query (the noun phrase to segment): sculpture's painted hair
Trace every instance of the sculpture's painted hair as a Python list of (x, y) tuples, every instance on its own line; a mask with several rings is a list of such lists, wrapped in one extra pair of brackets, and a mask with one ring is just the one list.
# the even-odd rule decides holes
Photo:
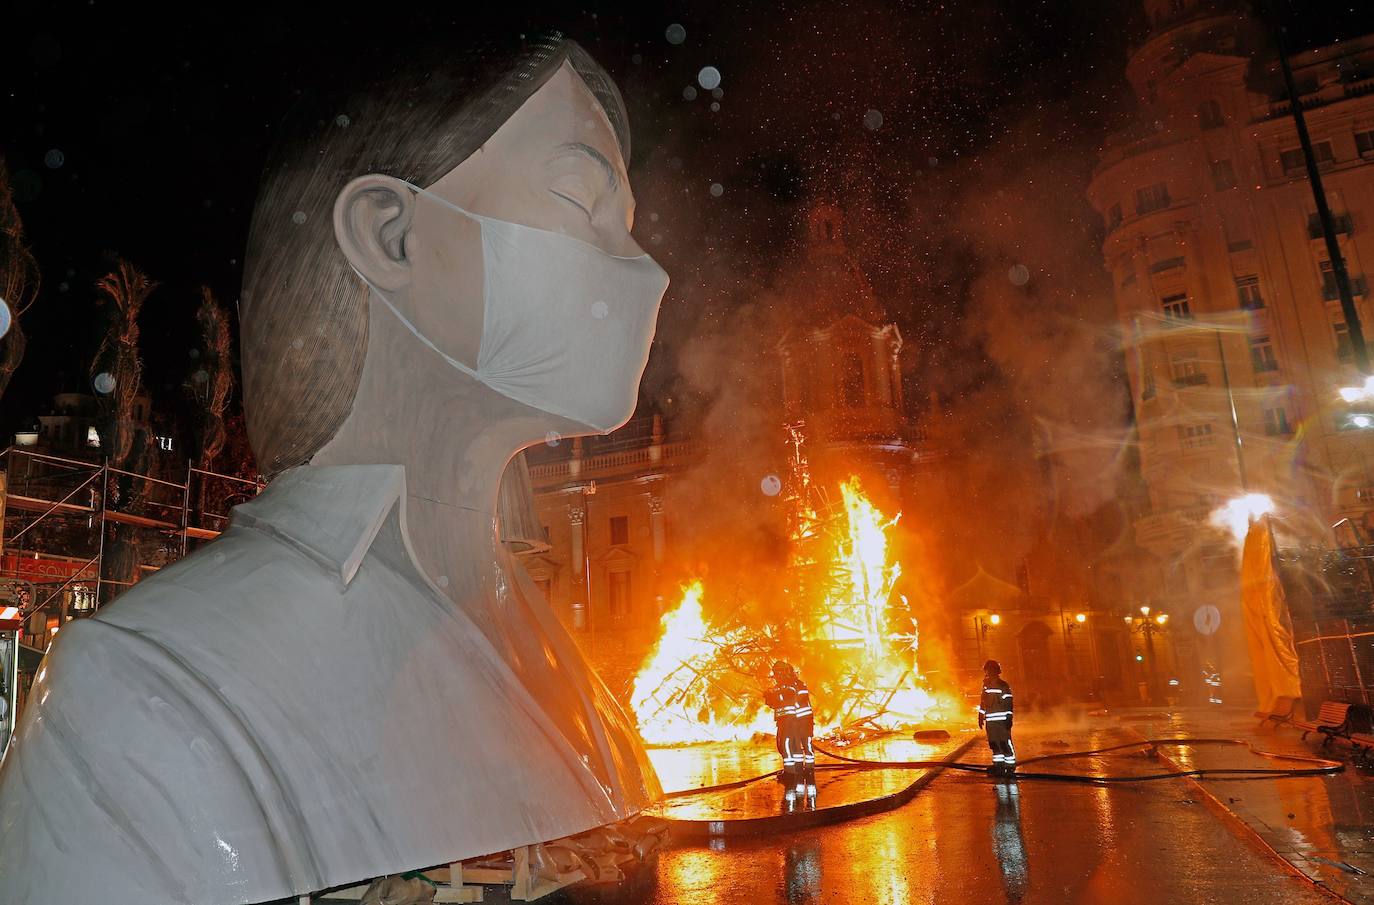
[(245, 405), (249, 438), (262, 474), (272, 475), (307, 461), (335, 434), (351, 410), (367, 348), (367, 291), (338, 248), (332, 225), (332, 209), (339, 191), (353, 178), (370, 172), (393, 176), (428, 187), (476, 151), (566, 62), (577, 71), (604, 109), (628, 163), (631, 150), (624, 102), (611, 79), (579, 45), (554, 32), (507, 46), (492, 43), (465, 50), (434, 48), (382, 73), (353, 94), (318, 95), (300, 103), (287, 122), (263, 178), (250, 229), (239, 310)]

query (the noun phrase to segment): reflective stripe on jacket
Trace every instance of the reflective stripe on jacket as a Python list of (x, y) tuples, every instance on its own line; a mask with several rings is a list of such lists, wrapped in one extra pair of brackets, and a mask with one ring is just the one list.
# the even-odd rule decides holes
[(986, 721), (1002, 721), (1007, 719), (1011, 716), (1013, 709), (1013, 697), (1011, 689), (1008, 683), (999, 678), (989, 681), (985, 678), (982, 686), (978, 711)]

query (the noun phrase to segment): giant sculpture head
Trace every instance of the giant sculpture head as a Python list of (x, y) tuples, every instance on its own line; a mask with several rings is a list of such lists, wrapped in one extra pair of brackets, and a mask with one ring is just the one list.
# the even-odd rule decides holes
[(632, 240), (633, 200), (626, 174), (630, 140), (623, 102), (613, 83), (579, 46), (554, 34), (510, 49), (409, 62), (369, 81), (367, 93), (296, 118), (265, 176), (250, 235), (240, 313), (248, 431), (261, 468), (269, 475), (306, 461), (338, 432), (351, 410), (368, 352), (368, 296), (453, 366), (454, 380), (476, 380), (522, 411), (543, 412), (562, 433), (610, 430), (631, 415), (666, 277)]

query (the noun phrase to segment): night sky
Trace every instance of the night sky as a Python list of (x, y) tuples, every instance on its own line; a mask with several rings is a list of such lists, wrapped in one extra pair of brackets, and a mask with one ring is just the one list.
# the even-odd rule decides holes
[[(1139, 0), (975, 0), (953, 3), (860, 3), (510, 4), (523, 12), (452, 12), (465, 4), (372, 5), (372, 13), (302, 4), (165, 7), (96, 1), (29, 3), (6, 23), (0, 149), (8, 161), (31, 244), (43, 269), (43, 294), (26, 319), (29, 351), (0, 410), (0, 427), (9, 433), (63, 384), (81, 389), (104, 322), (92, 284), (122, 254), (162, 283), (143, 312), (146, 381), (158, 404), (172, 404), (192, 364), (198, 284), (207, 283), (226, 304), (238, 296), (244, 244), (258, 177), (279, 120), (300, 91), (334, 82), (375, 42), (439, 42), (475, 30), (524, 32), (556, 26), (579, 40), (617, 78), (630, 106), (636, 153), (630, 171), (639, 196), (639, 240), (673, 276), (645, 393), (667, 399), (678, 387), (676, 350), (693, 335), (728, 328), (730, 314), (775, 277), (795, 250), (797, 215), (811, 199), (827, 193), (854, 202), (857, 252), (894, 317), (932, 349), (977, 360), (982, 353), (958, 337), (962, 263), (977, 258), (976, 244), (953, 248), (962, 201), (1029, 135), (1077, 159), (1066, 179), (1081, 178), (1102, 135), (1132, 111), (1123, 73), (1129, 39), (1145, 29)], [(1303, 3), (1304, 18), (1294, 20), (1298, 45), (1374, 31), (1374, 13), (1346, 4)], [(722, 72), (720, 99), (696, 85), (698, 71), (709, 64)], [(666, 39), (673, 23), (686, 30), (681, 44)]]

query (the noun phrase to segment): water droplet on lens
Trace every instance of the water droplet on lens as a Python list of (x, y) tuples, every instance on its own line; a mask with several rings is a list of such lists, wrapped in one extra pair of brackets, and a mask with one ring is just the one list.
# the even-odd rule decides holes
[(668, 26), (665, 32), (666, 40), (671, 44), (676, 45), (680, 45), (685, 41), (686, 35), (686, 30), (681, 24), (675, 23)]
[(697, 89), (693, 86), (686, 86), (683, 91), (683, 98), (689, 101), (695, 100), (698, 94)]
[(561, 442), (561, 435), (555, 431), (548, 431), (545, 436), (545, 444), (551, 447), (556, 447)]
[(719, 183), (714, 183), (709, 187), (710, 194), (714, 197), (719, 197), (723, 195), (723, 186)]
[(340, 114), (335, 119), (335, 124), (340, 127), (347, 127), (351, 124), (351, 120), (349, 116), (345, 114)]
[(710, 106), (710, 110), (713, 112), (719, 112), (721, 106), (719, 102), (715, 102), (713, 101)]
[(1030, 270), (1024, 265), (1019, 263), (1012, 266), (1008, 272), (1008, 278), (1010, 282), (1017, 286), (1023, 286), (1027, 284), (1030, 278)]
[(870, 130), (876, 130), (882, 126), (884, 119), (882, 113), (875, 109), (868, 109), (863, 117), (863, 125)]
[(93, 386), (96, 391), (102, 395), (106, 395), (113, 391), (115, 387), (115, 379), (113, 375), (108, 372), (101, 372), (94, 377), (93, 382)]
[(720, 71), (715, 66), (706, 66), (699, 71), (697, 79), (701, 87), (709, 91), (715, 89), (721, 84), (722, 78)]
[(770, 474), (764, 477), (760, 483), (760, 490), (767, 496), (772, 497), (778, 495), (782, 488), (782, 483), (776, 475)]
[(12, 314), (8, 304), (0, 297), (0, 337), (3, 337), (9, 331), (12, 321)]
[(292, 222), (298, 225), (304, 224), (307, 218), (304, 211), (298, 210), (292, 214)]
[(591, 307), (591, 312), (594, 318), (599, 320), (604, 318), (608, 315), (609, 307), (605, 301), (596, 301)]
[(47, 167), (54, 170), (62, 167), (65, 161), (65, 157), (64, 152), (59, 149), (53, 148), (46, 152), (44, 158), (44, 162)]

